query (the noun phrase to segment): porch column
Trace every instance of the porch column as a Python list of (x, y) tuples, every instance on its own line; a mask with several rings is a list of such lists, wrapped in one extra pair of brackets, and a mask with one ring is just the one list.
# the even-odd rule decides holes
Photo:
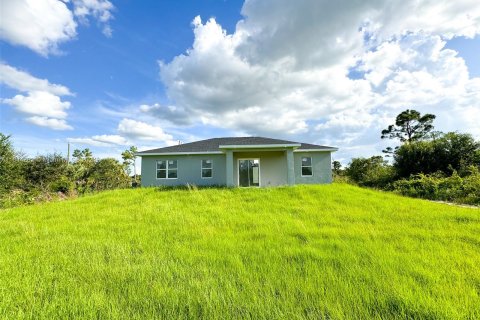
[(294, 185), (295, 183), (294, 163), (294, 160), (293, 149), (290, 148), (286, 150), (287, 168), (287, 181), (288, 185)]
[(234, 185), (234, 177), (233, 158), (233, 151), (231, 150), (226, 150), (226, 183), (228, 187), (233, 187)]

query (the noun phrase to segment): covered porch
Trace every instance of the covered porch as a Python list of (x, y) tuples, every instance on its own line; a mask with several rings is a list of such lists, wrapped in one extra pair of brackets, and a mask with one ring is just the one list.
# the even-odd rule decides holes
[(226, 182), (227, 186), (262, 187), (284, 185), (295, 185), (294, 160), (293, 150), (301, 145), (299, 144), (280, 145), (250, 146), (241, 145), (239, 146), (219, 146), (226, 155)]

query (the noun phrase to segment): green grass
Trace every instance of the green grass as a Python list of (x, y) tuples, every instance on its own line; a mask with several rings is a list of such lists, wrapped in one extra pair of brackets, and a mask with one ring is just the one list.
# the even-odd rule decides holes
[(20, 318), (43, 319), (67, 318), (104, 319), (184, 318), (327, 319), (357, 318), (480, 319), (480, 210), (445, 205), (339, 184), (322, 186), (301, 186), (264, 189), (215, 189), (159, 191), (153, 188), (111, 191), (70, 201), (43, 204), (0, 211), (0, 318)]

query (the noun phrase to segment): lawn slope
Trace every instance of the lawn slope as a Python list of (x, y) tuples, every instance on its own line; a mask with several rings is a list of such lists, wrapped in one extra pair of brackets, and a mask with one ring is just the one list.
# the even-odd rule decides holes
[(421, 318), (480, 319), (480, 210), (450, 206), (378, 192), (341, 184), (322, 186), (302, 186), (261, 189), (216, 189), (160, 191), (154, 188), (105, 192), (71, 201), (44, 204), (0, 211), (0, 318), (52, 319), (57, 318), (117, 318), (130, 319), (159, 318), (253, 318), (257, 319), (346, 318)]

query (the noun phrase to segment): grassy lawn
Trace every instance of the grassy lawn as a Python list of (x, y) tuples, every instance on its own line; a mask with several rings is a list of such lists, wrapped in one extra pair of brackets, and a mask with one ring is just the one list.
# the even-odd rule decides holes
[(51, 203), (0, 211), (0, 318), (52, 319), (57, 318), (114, 318), (133, 319), (156, 318), (195, 318), (316, 319), (369, 318), (480, 319), (480, 210), (450, 206), (373, 191), (342, 184), (324, 186), (300, 186), (265, 189), (216, 189), (159, 191), (153, 188), (107, 192), (70, 201)]

